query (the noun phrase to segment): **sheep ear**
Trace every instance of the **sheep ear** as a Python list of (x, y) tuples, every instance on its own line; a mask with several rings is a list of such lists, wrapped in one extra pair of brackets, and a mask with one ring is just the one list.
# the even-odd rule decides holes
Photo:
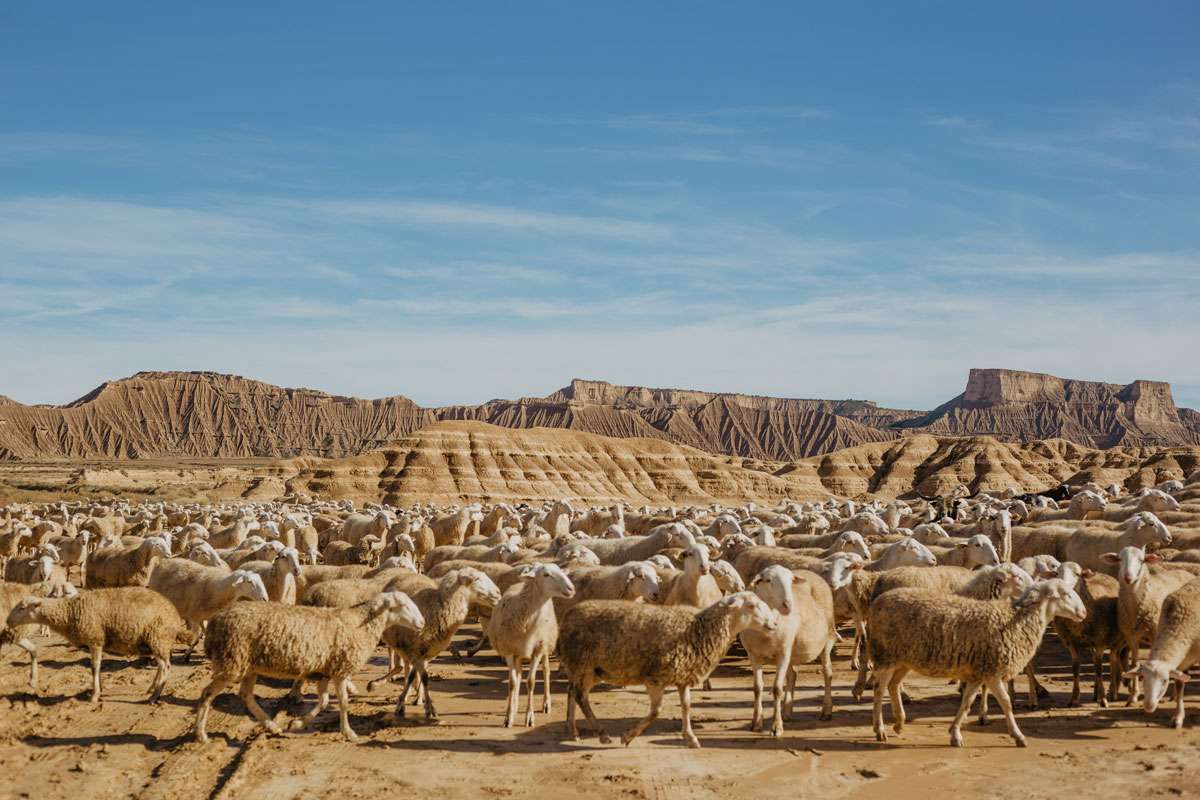
[(1144, 557), (1144, 563), (1159, 563), (1163, 561), (1162, 557), (1156, 553), (1146, 553)]
[(966, 548), (970, 546), (970, 542), (961, 542), (956, 545), (956, 549), (961, 549)]
[(530, 580), (537, 576), (537, 568), (533, 565), (526, 565), (521, 568), (518, 574), (518, 578), (521, 580)]
[(1116, 564), (1120, 562), (1120, 557), (1117, 553), (1109, 552), (1101, 555), (1101, 560), (1107, 563), (1112, 564)]
[(1084, 568), (1081, 572), (1081, 576), (1085, 578), (1090, 578), (1095, 576), (1095, 571), (1089, 568)]
[(1172, 670), (1169, 674), (1172, 679), (1181, 683), (1185, 683), (1189, 681), (1190, 677), (1187, 673), (1177, 670)]

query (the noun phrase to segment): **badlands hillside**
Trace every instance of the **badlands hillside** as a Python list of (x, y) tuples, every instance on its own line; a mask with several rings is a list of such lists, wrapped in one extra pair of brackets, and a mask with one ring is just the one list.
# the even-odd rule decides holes
[(65, 406), (31, 406), (0, 396), (0, 460), (89, 459), (345, 457), (365, 453), (393, 443), (442, 420), (476, 421), (511, 429), (552, 428), (620, 438), (656, 439), (720, 455), (774, 462), (789, 462), (864, 445), (881, 445), (921, 433), (942, 437), (989, 436), (1001, 441), (1023, 443), (1059, 438), (1090, 448), (1200, 445), (1200, 412), (1175, 407), (1169, 384), (1139, 380), (1123, 386), (1007, 370), (972, 369), (964, 393), (930, 412), (882, 408), (870, 401), (798, 399), (627, 386), (578, 379), (549, 396), (492, 401), (476, 406), (422, 407), (402, 396), (371, 400), (331, 395), (316, 390), (283, 388), (239, 377), (205, 372), (147, 372), (107, 383)]
[(826, 499), (832, 496), (889, 499), (902, 496), (946, 494), (962, 485), (972, 491), (1045, 490), (1064, 482), (1123, 483), (1132, 490), (1189, 475), (1200, 467), (1200, 446), (1092, 449), (1059, 439), (1020, 444), (984, 436), (955, 438), (919, 434), (884, 442), (875, 442), (790, 462), (770, 462), (718, 455), (656, 438), (620, 438), (546, 428), (516, 430), (473, 421), (436, 422), (390, 444), (358, 455), (334, 458), (307, 456), (276, 460), (199, 459), (77, 462), (9, 462), (0, 465), (0, 501), (137, 495), (149, 498), (210, 501), (277, 500), (293, 494), (388, 504), (539, 501), (551, 497), (586, 503), (686, 504), (695, 503)]

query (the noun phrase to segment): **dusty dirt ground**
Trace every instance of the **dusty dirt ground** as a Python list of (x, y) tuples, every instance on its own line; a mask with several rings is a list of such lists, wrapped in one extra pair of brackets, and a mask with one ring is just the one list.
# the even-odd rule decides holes
[[(1057, 707), (1017, 715), (1030, 744), (1027, 750), (1014, 747), (997, 713), (988, 726), (966, 725), (964, 749), (949, 748), (947, 727), (958, 702), (954, 688), (943, 681), (910, 679), (910, 725), (886, 744), (875, 743), (870, 730), (870, 694), (853, 704), (844, 644), (838, 648), (834, 720), (818, 722), (819, 678), (810, 666), (805, 668), (796, 719), (779, 740), (745, 729), (750, 715), (750, 675), (744, 660), (728, 657), (714, 676), (714, 690), (696, 692), (694, 715), (703, 750), (690, 751), (680, 743), (677, 697), (669, 694), (662, 718), (628, 749), (587, 736), (580, 742), (564, 741), (563, 683), (555, 679), (554, 711), (531, 728), (503, 729), (504, 670), (489, 651), (461, 662), (446, 654), (431, 667), (440, 724), (426, 724), (417, 708), (403, 724), (390, 721), (396, 690), (388, 688), (352, 700), (351, 722), (365, 740), (354, 746), (340, 738), (334, 709), (322, 715), (314, 731), (271, 737), (259, 732), (234, 694), (219, 697), (209, 722), (211, 743), (199, 746), (190, 737), (194, 703), (210, 674), (204, 662), (173, 668), (165, 702), (153, 708), (142, 701), (153, 671), (115, 658), (105, 663), (106, 700), (94, 706), (85, 701), (89, 678), (84, 654), (45, 639), (41, 692), (28, 692), (25, 654), (6, 647), (0, 666), (0, 798), (235, 798), (531, 797), (726, 798), (730, 797), (927, 798), (952, 790), (965, 797), (1059, 798), (1081, 792), (1086, 796), (1197, 796), (1200, 792), (1200, 730), (1189, 723), (1181, 733), (1167, 728), (1167, 709), (1149, 719), (1140, 708), (1063, 708), (1069, 687), (1065, 653), (1050, 642), (1038, 659)], [(647, 709), (644, 692), (641, 688), (596, 692), (592, 705), (611, 733), (628, 726)], [(260, 681), (258, 695), (268, 713), (284, 718), (289, 712), (284, 683)], [(360, 688), (385, 669), (382, 649), (355, 681)]]

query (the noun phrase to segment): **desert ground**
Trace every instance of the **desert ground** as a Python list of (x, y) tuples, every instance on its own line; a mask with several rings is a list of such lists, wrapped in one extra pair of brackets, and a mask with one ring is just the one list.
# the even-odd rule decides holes
[[(105, 698), (96, 706), (87, 701), (87, 653), (67, 648), (57, 636), (40, 637), (42, 669), (39, 691), (29, 691), (25, 653), (8, 645), (0, 655), (0, 798), (247, 797), (316, 798), (531, 796), (664, 798), (673, 797), (755, 797), (922, 798), (950, 790), (971, 797), (1061, 797), (1072, 793), (1189, 796), (1200, 786), (1200, 733), (1193, 714), (1182, 731), (1171, 730), (1166, 707), (1152, 717), (1122, 699), (1108, 708), (1065, 707), (1070, 688), (1069, 656), (1050, 630), (1035, 663), (1052, 696), (1037, 712), (1025, 709), (1024, 680), (1018, 680), (1018, 718), (1030, 746), (1016, 748), (997, 709), (986, 727), (971, 719), (964, 728), (965, 749), (949, 748), (947, 729), (959, 699), (950, 682), (909, 675), (909, 725), (886, 743), (876, 743), (871, 730), (871, 693), (852, 701), (848, 629), (835, 651), (834, 718), (819, 722), (819, 677), (814, 664), (802, 666), (797, 711), (781, 739), (748, 730), (752, 699), (749, 663), (736, 646), (715, 671), (712, 691), (696, 691), (694, 718), (703, 750), (687, 750), (680, 737), (677, 695), (669, 692), (661, 716), (633, 746), (604, 745), (585, 731), (581, 742), (567, 740), (564, 722), (564, 678), (556, 671), (553, 708), (531, 727), (504, 728), (505, 666), (490, 648), (462, 661), (446, 652), (430, 665), (440, 722), (429, 725), (416, 708), (404, 722), (392, 720), (396, 685), (365, 693), (366, 682), (387, 669), (382, 648), (356, 676), (350, 721), (364, 741), (348, 744), (338, 732), (336, 700), (311, 731), (274, 736), (263, 733), (234, 693), (219, 696), (209, 721), (210, 743), (199, 745), (191, 736), (194, 706), (211, 673), (204, 659), (174, 666), (163, 703), (152, 707), (143, 701), (153, 672), (148, 661), (136, 664), (111, 656), (105, 663)], [(11, 462), (0, 468), (0, 503), (123, 497), (133, 504), (169, 498), (245, 502), (276, 469), (266, 460), (196, 460), (181, 461), (97, 462)], [(643, 688), (597, 690), (592, 705), (610, 733), (617, 734), (645, 713), (647, 702)], [(260, 680), (257, 693), (268, 713), (281, 721), (307, 707), (288, 704), (285, 682)], [(1162, 516), (1177, 532), (1195, 528), (1200, 517), (1191, 493), (1183, 510)], [(457, 633), (459, 642), (476, 638), (479, 625), (471, 621)], [(1090, 666), (1084, 665), (1083, 697), (1090, 698)]]
[[(947, 727), (957, 705), (956, 689), (943, 681), (911, 678), (910, 721), (903, 734), (879, 745), (870, 732), (870, 694), (854, 704), (844, 644), (835, 663), (835, 715), (831, 722), (818, 722), (819, 677), (810, 664), (800, 674), (801, 700), (781, 739), (747, 730), (751, 704), (750, 675), (744, 658), (727, 657), (714, 676), (712, 691), (699, 692), (693, 713), (703, 750), (686, 750), (679, 737), (678, 706), (673, 693), (664, 703), (664, 716), (628, 748), (601, 744), (586, 732), (579, 743), (564, 739), (562, 680), (555, 680), (554, 708), (531, 728), (503, 728), (504, 665), (488, 650), (461, 662), (445, 654), (431, 668), (440, 724), (426, 724), (417, 708), (404, 723), (392, 722), (396, 690), (381, 689), (352, 701), (351, 723), (365, 738), (359, 745), (345, 743), (337, 730), (337, 712), (327, 710), (313, 731), (273, 737), (262, 734), (234, 694), (219, 697), (210, 720), (211, 743), (199, 746), (190, 737), (194, 703), (208, 680), (208, 667), (198, 662), (173, 668), (167, 699), (153, 707), (143, 701), (153, 670), (128, 668), (120, 658), (106, 662), (107, 697), (98, 706), (87, 703), (87, 656), (46, 639), (41, 692), (29, 693), (24, 653), (8, 647), (0, 665), (0, 798), (223, 798), (546, 797), (714, 798), (737, 797), (923, 798), (951, 791), (970, 797), (1054, 797), (1136, 792), (1139, 796), (1193, 796), (1200, 781), (1200, 731), (1189, 724), (1181, 733), (1170, 729), (1166, 709), (1151, 719), (1139, 708), (1062, 708), (1070, 689), (1066, 654), (1050, 639), (1039, 657), (1039, 670), (1052, 694), (1055, 707), (1017, 714), (1030, 746), (1016, 749), (996, 712), (986, 727), (972, 721), (964, 729), (966, 748), (947, 747)], [(614, 735), (646, 712), (644, 691), (611, 689), (593, 695), (593, 708)], [(266, 711), (282, 718), (301, 709), (288, 706), (284, 683), (260, 681), (258, 694)], [(382, 651), (355, 679), (360, 687), (387, 667)], [(460, 630), (460, 639), (474, 638), (474, 625)]]

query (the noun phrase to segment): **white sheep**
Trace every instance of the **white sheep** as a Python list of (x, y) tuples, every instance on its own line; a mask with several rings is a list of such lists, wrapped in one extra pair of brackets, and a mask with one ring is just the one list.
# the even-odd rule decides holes
[(525, 726), (534, 725), (533, 697), (539, 661), (543, 667), (543, 713), (550, 713), (550, 656), (557, 642), (558, 627), (553, 600), (557, 598), (570, 598), (576, 593), (570, 578), (555, 564), (539, 564), (522, 567), (519, 572), (520, 584), (504, 594), (496, 604), (487, 627), (487, 637), (508, 666), (509, 686), (504, 726), (512, 727), (519, 703), (522, 665), (529, 662)]

